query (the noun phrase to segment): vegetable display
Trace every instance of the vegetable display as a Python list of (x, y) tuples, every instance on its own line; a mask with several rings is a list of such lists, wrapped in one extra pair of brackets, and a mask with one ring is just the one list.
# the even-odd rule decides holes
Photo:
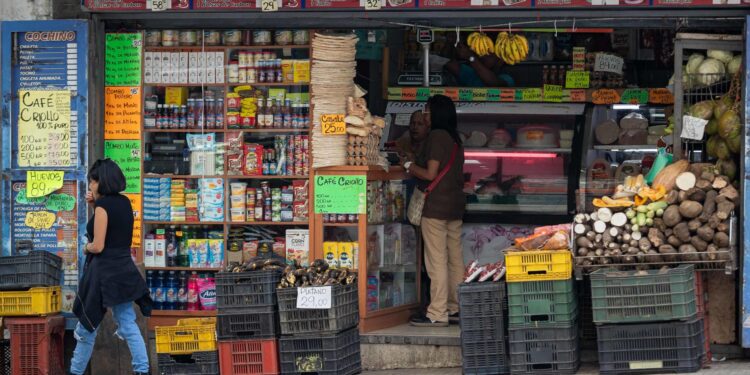
[(296, 263), (285, 267), (278, 287), (279, 289), (296, 287), (319, 286), (342, 285), (351, 285), (356, 284), (357, 277), (357, 273), (347, 268), (330, 268), (327, 262), (318, 258), (308, 267), (298, 267)]

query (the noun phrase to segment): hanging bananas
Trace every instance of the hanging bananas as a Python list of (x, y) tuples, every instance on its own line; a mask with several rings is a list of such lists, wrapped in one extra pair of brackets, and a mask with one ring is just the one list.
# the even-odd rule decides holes
[(506, 32), (502, 32), (498, 34), (494, 47), (495, 54), (507, 64), (510, 65), (514, 65), (527, 59), (528, 52), (528, 41), (524, 36), (515, 34), (510, 34)]
[(492, 42), (491, 38), (484, 33), (478, 32), (474, 32), (467, 37), (467, 41), (469, 48), (479, 56), (486, 56), (492, 53), (495, 53), (495, 47)]

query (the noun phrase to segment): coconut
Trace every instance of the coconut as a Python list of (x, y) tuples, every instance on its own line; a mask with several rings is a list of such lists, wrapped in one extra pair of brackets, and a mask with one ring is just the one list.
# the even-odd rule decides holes
[(716, 134), (718, 131), (718, 123), (716, 119), (710, 119), (708, 123), (705, 128), (705, 132), (710, 136)]
[(719, 118), (718, 125), (718, 133), (722, 138), (727, 139), (734, 137), (739, 135), (741, 130), (741, 125), (739, 115), (733, 109), (729, 109)]
[(731, 159), (727, 159), (725, 160), (719, 160), (716, 164), (717, 169), (720, 174), (728, 177), (731, 182), (735, 179), (737, 171), (737, 166), (735, 162)]
[(727, 144), (725, 140), (721, 138), (720, 138), (716, 140), (714, 144), (715, 154), (718, 159), (728, 159), (731, 157), (731, 153)]
[(694, 104), (689, 108), (688, 113), (691, 116), (703, 119), (708, 120), (713, 116), (714, 102), (711, 100), (706, 100)]
[(726, 143), (730, 151), (734, 154), (739, 154), (741, 150), (741, 137), (742, 136), (738, 135), (736, 136), (730, 137), (725, 140)]
[(713, 113), (714, 118), (719, 119), (723, 113), (727, 110), (732, 107), (733, 103), (731, 98), (727, 95), (725, 95), (715, 102)]

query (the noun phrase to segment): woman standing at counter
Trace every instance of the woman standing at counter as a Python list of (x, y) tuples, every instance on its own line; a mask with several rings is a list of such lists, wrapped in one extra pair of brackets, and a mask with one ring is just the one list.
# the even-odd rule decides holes
[(423, 191), (429, 190), (422, 212), (421, 229), (425, 247), (425, 263), (431, 284), (430, 291), (431, 301), (425, 316), (419, 316), (411, 320), (411, 324), (417, 326), (447, 326), (450, 321), (457, 321), (459, 312), (457, 289), (463, 277), (464, 267), (461, 243), (462, 221), (465, 209), (465, 197), (463, 191), (463, 174), (464, 152), (457, 130), (457, 118), (455, 106), (447, 96), (435, 95), (428, 100), (423, 113), (424, 120), (431, 128), (422, 150), (414, 163), (409, 161), (404, 164), (406, 171), (418, 179), (418, 188)]

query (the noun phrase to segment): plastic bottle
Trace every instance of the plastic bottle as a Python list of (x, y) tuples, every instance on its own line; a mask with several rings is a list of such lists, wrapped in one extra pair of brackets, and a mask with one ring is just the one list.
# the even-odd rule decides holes
[(167, 230), (166, 237), (166, 251), (167, 267), (173, 267), (177, 266), (177, 261), (178, 249), (179, 245), (176, 236), (176, 226), (172, 226)]
[(166, 302), (165, 306), (165, 310), (176, 310), (177, 302), (178, 286), (178, 282), (175, 271), (169, 271), (167, 278), (166, 286), (165, 291), (166, 296), (165, 298)]
[(154, 289), (155, 289), (153, 296), (154, 306), (154, 310), (164, 310), (165, 298), (164, 288), (164, 284), (165, 278), (164, 271), (159, 271), (155, 279)]
[(187, 281), (187, 304), (186, 306), (188, 311), (193, 311), (200, 310), (199, 296), (198, 275), (195, 271), (193, 271)]
[(147, 270), (146, 273), (146, 279), (150, 294), (152, 299), (155, 297), (155, 291), (156, 293), (155, 286), (155, 280), (156, 276), (155, 275), (155, 271), (151, 270)]
[(188, 297), (187, 284), (188, 277), (186, 271), (179, 271), (178, 282), (177, 305), (176, 310), (186, 310), (187, 306)]

